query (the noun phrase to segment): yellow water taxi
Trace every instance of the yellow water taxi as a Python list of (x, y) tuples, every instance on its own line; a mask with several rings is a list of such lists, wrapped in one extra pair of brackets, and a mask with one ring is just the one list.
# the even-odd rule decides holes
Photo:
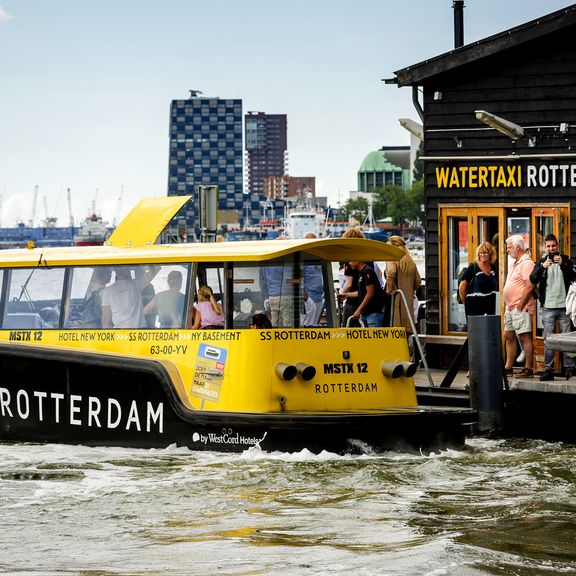
[[(5, 250), (0, 253), (0, 439), (6, 441), (36, 441), (161, 448), (173, 444), (200, 450), (241, 451), (257, 445), (263, 450), (327, 450), (337, 452), (410, 448), (424, 451), (463, 444), (467, 425), (473, 418), (470, 410), (418, 406), (406, 336), (403, 328), (343, 328), (339, 327), (331, 263), (351, 260), (380, 261), (400, 259), (401, 251), (381, 242), (356, 239), (276, 240), (254, 242), (155, 244), (163, 229), (188, 197), (143, 199), (116, 229), (104, 246)], [(314, 287), (321, 292), (320, 313), (312, 324), (306, 318), (306, 301)]]

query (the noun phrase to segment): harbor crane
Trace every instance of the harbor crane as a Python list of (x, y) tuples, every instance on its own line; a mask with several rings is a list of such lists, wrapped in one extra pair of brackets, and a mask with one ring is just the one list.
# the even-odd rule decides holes
[(38, 193), (38, 186), (37, 184), (34, 188), (32, 205), (31, 209), (31, 213), (29, 223), (29, 228), (33, 228), (34, 226), (34, 222), (36, 214), (36, 208)]
[(120, 219), (120, 216), (122, 204), (124, 189), (123, 184), (120, 189), (120, 193), (118, 199), (117, 205), (116, 212), (112, 225), (116, 227)]
[(67, 199), (69, 215), (69, 224), (70, 228), (74, 228), (74, 219), (73, 215), (72, 206), (71, 193), (70, 188), (67, 188)]

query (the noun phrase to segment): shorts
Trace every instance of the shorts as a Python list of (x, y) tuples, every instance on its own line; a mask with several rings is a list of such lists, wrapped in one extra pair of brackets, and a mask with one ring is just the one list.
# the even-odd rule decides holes
[(532, 331), (532, 315), (525, 311), (520, 312), (515, 308), (514, 310), (505, 312), (504, 321), (504, 331), (513, 331), (519, 334), (527, 333)]

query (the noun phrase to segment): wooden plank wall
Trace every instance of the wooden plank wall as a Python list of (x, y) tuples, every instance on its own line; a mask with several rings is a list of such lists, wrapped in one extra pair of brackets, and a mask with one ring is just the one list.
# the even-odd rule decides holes
[[(576, 44), (573, 40), (576, 30), (570, 28), (557, 33), (552, 37), (543, 37), (493, 56), (481, 59), (448, 73), (437, 75), (424, 85), (425, 137), (424, 156), (483, 156), (553, 152), (564, 153), (576, 152)], [(427, 327), (428, 334), (439, 334), (439, 238), (438, 203), (527, 202), (535, 206), (540, 202), (571, 202), (571, 221), (576, 223), (576, 190), (570, 188), (458, 189), (439, 190), (436, 186), (435, 169), (438, 165), (450, 166), (456, 164), (427, 161), (425, 169), (426, 179), (425, 221), (426, 243)], [(493, 130), (474, 131), (469, 129), (488, 127), (475, 118), (475, 110), (485, 110), (526, 127), (559, 125), (562, 121), (572, 125), (567, 134), (548, 128), (526, 130), (528, 134), (537, 136), (536, 147), (529, 147), (527, 138), (514, 142), (506, 136)], [(571, 254), (576, 254), (576, 226), (572, 225), (570, 233)], [(547, 160), (547, 164), (572, 164), (575, 159)], [(488, 160), (476, 164), (508, 164)], [(529, 164), (541, 164), (544, 160), (529, 160)], [(458, 149), (455, 138), (461, 139), (463, 145)], [(434, 98), (437, 92), (441, 92), (441, 98)], [(466, 161), (467, 166), (475, 162)]]

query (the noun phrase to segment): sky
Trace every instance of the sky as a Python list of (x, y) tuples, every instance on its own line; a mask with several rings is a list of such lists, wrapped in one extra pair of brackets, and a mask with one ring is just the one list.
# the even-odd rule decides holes
[[(0, 0), (0, 226), (31, 220), (34, 191), (37, 185), (36, 225), (47, 216), (57, 216), (59, 226), (70, 223), (66, 189), (71, 190), (72, 212), (77, 225), (94, 207), (110, 223), (117, 221), (141, 198), (167, 195), (169, 109), (171, 100), (187, 98), (191, 89), (203, 91), (203, 95), (243, 99), (243, 110), (287, 115), (290, 176), (316, 176), (316, 193), (335, 205), (345, 202), (357, 185), (356, 173), (366, 154), (383, 146), (409, 146), (411, 136), (398, 124), (401, 117), (417, 118), (410, 89), (383, 83), (398, 70), (451, 50), (454, 45), (452, 0), (243, 0), (98, 0)], [(564, 0), (465, 0), (463, 41), (467, 44), (573, 4)]]

